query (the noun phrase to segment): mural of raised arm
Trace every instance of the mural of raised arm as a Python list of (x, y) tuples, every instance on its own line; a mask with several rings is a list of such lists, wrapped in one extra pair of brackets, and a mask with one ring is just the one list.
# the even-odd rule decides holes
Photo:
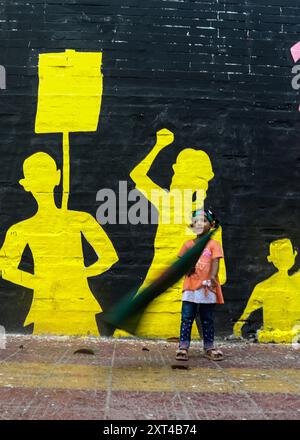
[[(209, 156), (203, 151), (190, 148), (183, 149), (179, 154), (176, 161), (172, 166), (174, 172), (169, 191), (160, 187), (152, 181), (147, 174), (158, 153), (164, 148), (172, 148), (174, 136), (170, 130), (165, 128), (157, 132), (156, 143), (150, 152), (133, 170), (130, 174), (137, 188), (158, 209), (158, 224), (154, 242), (154, 257), (142, 285), (136, 295), (157, 278), (167, 268), (177, 255), (180, 248), (184, 242), (190, 238), (195, 238), (195, 234), (187, 227), (190, 220), (192, 209), (203, 205), (208, 187), (208, 183), (214, 176)], [(148, 337), (172, 337), (177, 336), (180, 320), (182, 285), (181, 280), (158, 297), (147, 307), (137, 330), (137, 335)], [(225, 264), (221, 264), (220, 277), (223, 284), (226, 279)], [(127, 334), (117, 329), (114, 336), (123, 336)], [(196, 336), (198, 332), (195, 325), (192, 332)], [(221, 233), (219, 233), (217, 239), (221, 239)], [(191, 201), (196, 194), (195, 202)], [(188, 196), (191, 200), (185, 200)]]

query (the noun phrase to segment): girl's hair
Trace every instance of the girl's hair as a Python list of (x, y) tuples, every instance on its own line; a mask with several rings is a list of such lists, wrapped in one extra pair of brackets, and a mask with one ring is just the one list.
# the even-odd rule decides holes
[[(213, 212), (212, 210), (208, 209), (204, 209), (204, 214), (206, 217), (210, 224), (215, 224), (212, 226), (217, 227), (220, 225), (220, 221), (218, 220), (216, 216)], [(194, 217), (199, 214), (200, 211), (203, 211), (201, 210), (200, 210), (193, 211), (192, 216), (193, 217)]]
[(220, 222), (213, 211), (209, 209), (205, 209), (204, 212), (206, 216), (206, 217), (211, 224), (214, 223), (214, 227), (216, 227), (220, 225)]

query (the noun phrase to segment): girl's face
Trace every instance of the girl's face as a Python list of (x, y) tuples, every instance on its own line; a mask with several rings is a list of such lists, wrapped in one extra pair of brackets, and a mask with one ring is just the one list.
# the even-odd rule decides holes
[(207, 219), (205, 215), (201, 214), (203, 215), (198, 215), (192, 218), (191, 228), (193, 232), (197, 235), (202, 235), (200, 234), (206, 233), (211, 229), (211, 225)]

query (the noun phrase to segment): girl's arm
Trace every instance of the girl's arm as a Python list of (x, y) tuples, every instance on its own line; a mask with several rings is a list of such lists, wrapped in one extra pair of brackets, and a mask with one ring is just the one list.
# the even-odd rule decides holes
[(218, 283), (217, 278), (218, 273), (219, 269), (219, 262), (220, 258), (216, 258), (212, 260), (212, 265), (210, 277), (212, 285), (212, 287), (216, 287)]

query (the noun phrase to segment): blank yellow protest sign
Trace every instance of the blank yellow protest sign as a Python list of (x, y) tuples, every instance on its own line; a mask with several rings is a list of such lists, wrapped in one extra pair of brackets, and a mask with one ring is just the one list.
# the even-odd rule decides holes
[(103, 87), (103, 78), (101, 73), (102, 53), (78, 52), (74, 50), (67, 50), (62, 53), (53, 53), (41, 54), (39, 57), (39, 80), (38, 101), (35, 128), (35, 133), (55, 133), (59, 132), (64, 133), (86, 131), (93, 131), (97, 130), (100, 111)]

